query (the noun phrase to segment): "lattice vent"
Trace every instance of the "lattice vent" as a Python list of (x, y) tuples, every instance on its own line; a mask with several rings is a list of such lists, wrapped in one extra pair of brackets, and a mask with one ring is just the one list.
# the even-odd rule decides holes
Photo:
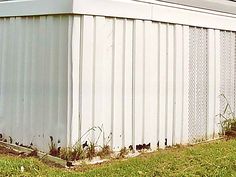
[(207, 30), (202, 28), (190, 27), (190, 39), (189, 43), (190, 47), (190, 58), (189, 67), (190, 71), (189, 76), (189, 142), (193, 142), (201, 139), (201, 140), (206, 138), (207, 126), (207, 114), (208, 110), (207, 105), (208, 105), (207, 101), (208, 89), (208, 75), (207, 44)]
[[(228, 101), (231, 107), (233, 112), (235, 112), (235, 104), (236, 100), (235, 95), (235, 89), (236, 83), (235, 78), (236, 80), (235, 73), (236, 75), (235, 66), (235, 33), (227, 31), (221, 31), (220, 34), (220, 60), (221, 64), (220, 73), (220, 81), (221, 85), (220, 86), (220, 90), (221, 94), (224, 94)], [(220, 104), (221, 114), (223, 111), (227, 103), (225, 99), (221, 96)], [(228, 110), (229, 114), (230, 110)]]

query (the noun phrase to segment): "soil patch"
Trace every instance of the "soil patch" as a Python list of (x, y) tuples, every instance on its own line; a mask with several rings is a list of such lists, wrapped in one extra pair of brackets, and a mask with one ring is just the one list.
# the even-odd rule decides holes
[(8, 148), (5, 147), (0, 145), (0, 154), (3, 154), (11, 156), (18, 156), (23, 155), (23, 153), (15, 151), (15, 150)]
[(18, 157), (22, 158), (33, 157), (40, 160), (41, 161), (47, 165), (51, 167), (64, 168), (65, 168), (65, 167), (52, 161), (42, 158), (39, 158), (36, 150), (33, 151), (29, 153), (21, 152), (13, 149), (9, 147), (6, 147), (2, 145), (0, 145), (0, 156), (1, 154), (11, 156)]
[(226, 140), (235, 139), (236, 137), (236, 131), (234, 130), (229, 130), (231, 131), (227, 131), (225, 132)]

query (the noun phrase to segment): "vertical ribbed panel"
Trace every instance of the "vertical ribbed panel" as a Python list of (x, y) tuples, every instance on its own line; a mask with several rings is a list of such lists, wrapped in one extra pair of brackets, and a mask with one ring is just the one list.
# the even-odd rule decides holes
[(47, 150), (51, 135), (56, 143), (60, 141), (62, 146), (67, 145), (67, 96), (68, 92), (67, 87), (67, 66), (68, 50), (67, 46), (68, 42), (68, 26), (69, 16), (42, 16), (40, 17), (21, 17), (1, 18), (0, 21), (0, 101), (1, 108), (0, 115), (0, 132), (8, 139), (13, 137), (13, 143), (19, 142), (19, 144), (30, 145), (31, 143), (40, 149)]

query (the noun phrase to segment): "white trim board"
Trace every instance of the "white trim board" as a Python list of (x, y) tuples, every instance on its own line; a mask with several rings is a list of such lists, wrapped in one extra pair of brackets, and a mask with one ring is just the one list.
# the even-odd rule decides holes
[[(159, 0), (159, 1), (171, 3), (188, 6), (192, 7), (205, 9), (210, 10), (227, 13), (234, 14), (236, 14), (236, 2), (234, 2), (227, 0)], [(142, 1), (150, 1), (148, 0), (139, 0)]]
[(63, 14), (72, 13), (73, 11), (73, 0), (15, 0), (13, 1), (6, 1), (0, 2), (0, 17), (5, 17), (24, 16), (29, 16), (42, 15), (59, 14)]
[[(55, 0), (23, 0), (19, 1), (12, 1), (0, 2), (0, 17), (28, 16), (45, 15), (70, 14), (105, 16), (122, 18), (137, 19), (155, 21), (179, 24), (193, 26), (225, 30), (235, 31), (236, 27), (236, 15), (229, 13), (222, 12), (187, 6), (174, 3), (164, 2), (153, 0)], [(230, 7), (230, 1), (229, 6), (222, 3), (222, 7), (227, 7), (236, 13), (236, 5)], [(222, 11), (227, 11), (227, 8), (222, 8)], [(206, 2), (211, 0), (202, 0), (202, 2)], [(175, 2), (181, 1), (185, 1), (183, 0), (178, 0)]]

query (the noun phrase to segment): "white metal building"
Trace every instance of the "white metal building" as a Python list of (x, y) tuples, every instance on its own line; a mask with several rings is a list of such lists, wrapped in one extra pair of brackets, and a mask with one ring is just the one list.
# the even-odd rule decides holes
[(21, 0), (0, 2), (0, 134), (7, 138), (11, 137), (15, 143), (27, 145), (32, 144), (42, 150), (48, 151), (49, 136), (52, 136), (56, 142), (60, 142), (59, 146), (72, 146), (88, 129), (98, 126), (103, 130), (101, 137), (99, 131), (92, 131), (83, 137), (82, 141), (94, 141), (100, 136), (98, 141), (100, 145), (107, 142), (116, 150), (126, 146), (151, 143), (151, 149), (163, 148), (167, 145), (194, 143), (195, 141), (216, 138), (219, 131), (219, 118), (215, 115), (220, 112), (220, 93), (224, 93), (230, 101), (232, 108), (236, 109), (235, 47), (236, 15), (236, 2), (217, 0), (165, 0), (161, 1), (151, 0)]

